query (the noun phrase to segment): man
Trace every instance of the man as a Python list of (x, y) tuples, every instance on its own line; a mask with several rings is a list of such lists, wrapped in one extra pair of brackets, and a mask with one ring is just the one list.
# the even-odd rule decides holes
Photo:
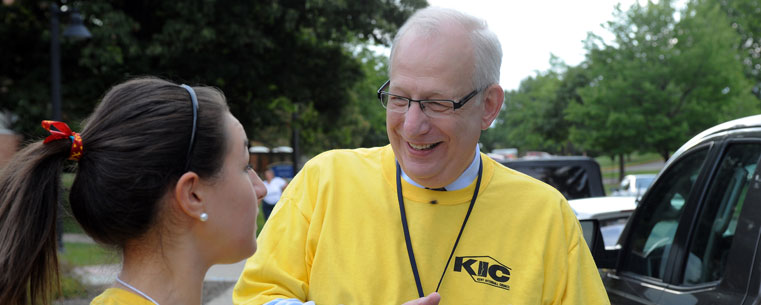
[(390, 80), (377, 91), (386, 112), (390, 147), (330, 151), (313, 158), (291, 183), (260, 236), (260, 250), (248, 261), (232, 297), (236, 304), (298, 304), (311, 300), (318, 304), (397, 304), (417, 298), (417, 304), (448, 304), (608, 304), (607, 296), (574, 214), (563, 197), (550, 186), (502, 166), (478, 151), (479, 132), (489, 127), (499, 112), (505, 94), (498, 84), (502, 50), (496, 37), (481, 20), (447, 9), (429, 8), (416, 12), (396, 34), (390, 57)]
[(267, 169), (265, 172), (265, 177), (266, 181), (263, 182), (267, 190), (267, 194), (262, 200), (262, 208), (264, 220), (267, 221), (274, 207), (280, 199), (282, 192), (288, 183), (282, 178), (275, 176), (273, 169)]

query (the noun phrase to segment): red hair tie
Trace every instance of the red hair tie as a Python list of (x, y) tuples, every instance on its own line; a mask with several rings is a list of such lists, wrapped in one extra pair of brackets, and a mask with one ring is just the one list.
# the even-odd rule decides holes
[[(50, 132), (50, 135), (44, 139), (43, 144), (60, 139), (69, 138), (72, 142), (70, 154), (68, 160), (78, 161), (81, 158), (83, 150), (82, 140), (80, 134), (72, 131), (66, 123), (62, 122), (47, 120), (42, 121), (43, 128)], [(51, 129), (52, 126), (55, 129)]]

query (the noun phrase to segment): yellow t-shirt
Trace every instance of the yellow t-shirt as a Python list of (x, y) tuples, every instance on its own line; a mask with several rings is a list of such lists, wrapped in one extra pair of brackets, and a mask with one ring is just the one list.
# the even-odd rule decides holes
[[(310, 160), (288, 186), (260, 235), (258, 251), (248, 261), (234, 291), (234, 304), (263, 304), (275, 299), (295, 299), (323, 304), (400, 304), (418, 297), (404, 236), (396, 188), (395, 159), (390, 145), (380, 148), (329, 151)], [(483, 176), (477, 200), (441, 284), (441, 304), (609, 304), (608, 298), (573, 211), (559, 192), (544, 183), (512, 170), (482, 154)], [(424, 294), (433, 292), (439, 282), (475, 190), (475, 181), (465, 189), (443, 192), (418, 188), (402, 180), (402, 189), (410, 235)]]
[(93, 299), (90, 304), (93, 305), (154, 305), (153, 303), (141, 296), (126, 290), (118, 288), (108, 288), (102, 293)]

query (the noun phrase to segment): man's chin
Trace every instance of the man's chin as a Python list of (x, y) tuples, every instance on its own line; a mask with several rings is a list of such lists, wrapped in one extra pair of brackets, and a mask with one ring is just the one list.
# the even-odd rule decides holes
[(436, 170), (437, 166), (433, 165), (425, 164), (414, 164), (414, 161), (413, 164), (407, 164), (406, 168), (403, 166), (402, 168), (407, 175), (415, 181), (419, 183), (430, 180), (430, 179), (438, 174), (438, 171)]

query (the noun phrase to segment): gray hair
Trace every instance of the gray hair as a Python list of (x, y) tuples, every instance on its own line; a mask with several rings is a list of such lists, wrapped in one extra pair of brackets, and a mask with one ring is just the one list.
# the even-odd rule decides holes
[[(398, 42), (406, 35), (411, 32), (428, 37), (433, 37), (441, 33), (439, 29), (445, 23), (454, 23), (459, 25), (467, 32), (474, 50), (474, 68), (472, 78), (472, 86), (477, 89), (482, 89), (490, 85), (499, 83), (502, 54), (501, 46), (497, 36), (488, 27), (486, 21), (452, 9), (436, 7), (427, 7), (416, 12), (407, 20), (399, 30), (394, 38), (389, 59), (389, 62), (393, 62)], [(393, 65), (389, 65), (389, 76)]]

